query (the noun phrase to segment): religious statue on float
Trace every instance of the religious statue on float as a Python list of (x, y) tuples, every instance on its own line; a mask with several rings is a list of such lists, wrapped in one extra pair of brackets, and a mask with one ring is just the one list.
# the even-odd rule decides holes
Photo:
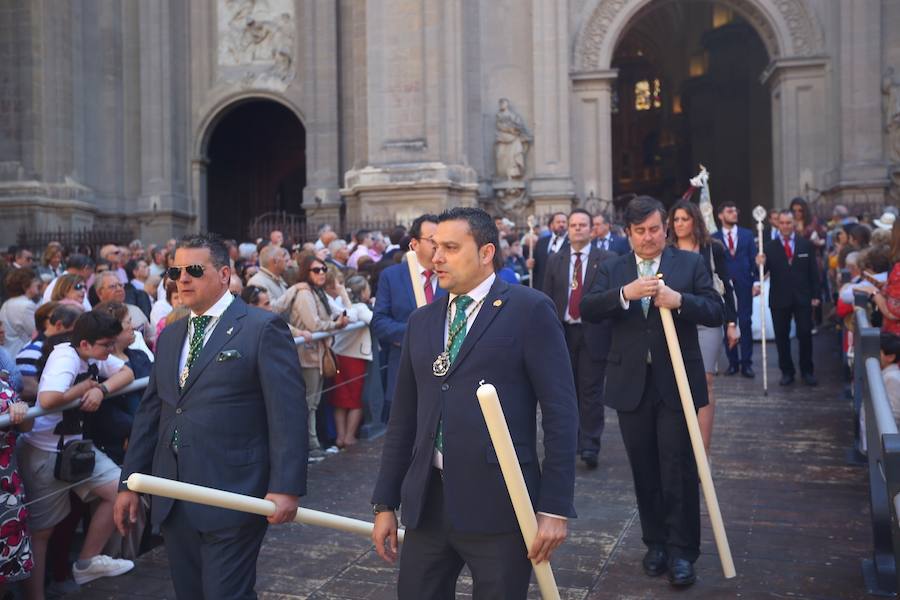
[(498, 179), (522, 179), (525, 174), (525, 159), (533, 138), (523, 118), (511, 109), (509, 100), (502, 97), (499, 101), (499, 109), (496, 115), (495, 122), (496, 131), (495, 142), (496, 175)]

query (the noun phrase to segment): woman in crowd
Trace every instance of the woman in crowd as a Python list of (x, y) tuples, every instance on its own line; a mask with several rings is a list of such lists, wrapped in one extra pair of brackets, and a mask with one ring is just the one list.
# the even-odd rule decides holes
[[(299, 267), (299, 281), (282, 296), (280, 305), (287, 311), (289, 323), (298, 329), (313, 332), (331, 331), (345, 328), (349, 321), (346, 315), (333, 312), (325, 289), (327, 269), (326, 264), (314, 256), (307, 255), (301, 261)], [(309, 454), (310, 462), (316, 462), (324, 459), (325, 454), (321, 447), (316, 432), (316, 413), (321, 397), (323, 385), (323, 361), (331, 340), (320, 340), (297, 346), (306, 390), (309, 415)]]
[(16, 356), (21, 349), (31, 341), (35, 334), (34, 319), (34, 313), (37, 307), (36, 301), (40, 296), (40, 281), (33, 270), (26, 268), (10, 270), (5, 279), (5, 286), (8, 299), (0, 308), (0, 321), (4, 322), (7, 338), (4, 347), (11, 356)]
[(51, 279), (58, 277), (64, 273), (65, 269), (63, 268), (62, 261), (63, 256), (62, 247), (58, 242), (50, 242), (47, 246), (42, 256), (41, 265), (38, 269), (38, 275), (49, 275)]
[(84, 299), (87, 292), (85, 280), (79, 275), (67, 273), (59, 277), (51, 295), (51, 301), (66, 303), (73, 303), (83, 307), (84, 305)]
[[(334, 339), (333, 350), (337, 356), (338, 372), (334, 379), (334, 389), (329, 398), (333, 407), (336, 432), (336, 445), (340, 448), (352, 446), (358, 442), (356, 435), (362, 420), (362, 397), (365, 375), (372, 358), (372, 337), (370, 331), (368, 327), (337, 334)], [(362, 275), (353, 275), (346, 281), (349, 293), (350, 307), (346, 314), (351, 322), (363, 322), (368, 326), (371, 322), (373, 314), (369, 305), (371, 298), (370, 286)]]
[(896, 220), (892, 227), (890, 251), (891, 268), (886, 282), (879, 288), (873, 288), (871, 298), (882, 314), (882, 331), (900, 335), (900, 220)]
[[(739, 335), (736, 324), (737, 318), (733, 289), (727, 270), (724, 246), (710, 236), (697, 205), (687, 200), (680, 200), (670, 209), (668, 221), (668, 232), (670, 244), (681, 250), (699, 253), (717, 290), (723, 296), (726, 327), (726, 337), (729, 347), (733, 347), (739, 342)], [(706, 376), (709, 404), (700, 409), (698, 415), (700, 427), (707, 453), (710, 449), (715, 409), (715, 399), (713, 393), (713, 376), (716, 371), (716, 363), (721, 353), (722, 333), (721, 328), (698, 325), (698, 335)]]
[(11, 426), (0, 429), (0, 597), (5, 597), (5, 586), (28, 578), (33, 567), (33, 560), (27, 523), (28, 513), (26, 506), (25, 490), (17, 468), (16, 453), (16, 431), (30, 431), (33, 420), (24, 420), (29, 405), (20, 401), (16, 393), (5, 379), (0, 378), (0, 416), (10, 416)]
[[(119, 465), (123, 463), (127, 442), (143, 390), (138, 390), (130, 393), (111, 397), (104, 400), (98, 410), (92, 413), (85, 413), (85, 437), (92, 440), (97, 447)], [(106, 312), (122, 323), (122, 331), (115, 340), (115, 346), (111, 354), (122, 360), (134, 373), (135, 379), (149, 376), (152, 369), (152, 362), (144, 351), (129, 348), (134, 342), (136, 337), (127, 305), (112, 301), (98, 304), (93, 311)]]
[(155, 330), (157, 335), (155, 339), (159, 340), (159, 335), (165, 326), (165, 317), (175, 308), (181, 305), (176, 282), (167, 279), (163, 295), (155, 302), (151, 310), (151, 325)]
[(268, 311), (272, 311), (268, 292), (263, 288), (255, 286), (247, 286), (240, 294), (241, 297), (248, 305), (257, 307)]

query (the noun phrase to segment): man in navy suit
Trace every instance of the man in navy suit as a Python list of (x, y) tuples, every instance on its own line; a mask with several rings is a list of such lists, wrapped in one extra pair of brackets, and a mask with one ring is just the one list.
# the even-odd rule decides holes
[(794, 383), (795, 369), (791, 353), (790, 327), (791, 319), (795, 320), (799, 354), (799, 365), (803, 382), (810, 386), (817, 386), (817, 381), (813, 373), (814, 369), (812, 351), (812, 308), (820, 304), (820, 285), (814, 248), (810, 242), (795, 232), (792, 212), (788, 209), (779, 212), (778, 237), (766, 243), (762, 253), (757, 256), (756, 262), (765, 266), (770, 275), (769, 305), (771, 310), (779, 364), (782, 375), (779, 384), (785, 386)]
[[(401, 354), (401, 343), (405, 334), (410, 314), (417, 308), (408, 266), (405, 260), (386, 269), (381, 274), (378, 281), (378, 288), (371, 326), (375, 335), (387, 350), (388, 371), (384, 415), (385, 419), (389, 416)], [(428, 302), (447, 293), (437, 285), (438, 279), (433, 269), (432, 260), (434, 245), (431, 239), (437, 226), (438, 216), (431, 214), (423, 214), (415, 220), (409, 230), (410, 239), (409, 247), (415, 251), (418, 260), (422, 285)]]
[[(524, 600), (527, 596), (532, 560), (546, 561), (567, 536), (567, 519), (574, 517), (574, 476), (578, 418), (574, 383), (563, 331), (550, 298), (526, 286), (512, 286), (495, 277), (499, 266), (497, 229), (488, 213), (476, 208), (455, 208), (441, 214), (435, 234), (434, 265), (441, 285), (450, 295), (413, 313), (404, 339), (393, 408), (384, 445), (380, 469), (372, 498), (376, 515), (373, 537), (377, 553), (390, 563), (397, 559), (397, 519), (394, 511), (401, 507), (406, 531), (400, 566), (398, 593), (400, 600), (453, 600), (457, 576), (467, 564), (474, 580), (474, 599)], [(538, 515), (538, 535), (532, 547), (526, 549), (475, 392), (482, 381), (496, 386), (529, 493)], [(545, 459), (539, 464), (537, 441), (537, 405), (541, 407)]]
[(740, 371), (744, 377), (753, 378), (755, 374), (752, 368), (753, 339), (752, 334), (752, 307), (753, 297), (759, 293), (759, 288), (754, 285), (758, 278), (758, 270), (755, 260), (757, 249), (756, 239), (751, 230), (737, 226), (739, 213), (735, 203), (728, 201), (719, 205), (718, 214), (722, 229), (711, 235), (720, 241), (726, 249), (726, 259), (727, 269), (733, 284), (737, 303), (738, 324), (741, 332), (739, 357), (737, 346), (729, 346), (726, 340), (725, 349), (730, 363), (726, 375), (732, 375)]
[[(597, 249), (621, 254), (629, 250), (626, 238), (619, 236), (612, 232), (610, 223), (608, 217), (605, 213), (598, 213), (592, 217), (591, 239), (591, 245)], [(624, 242), (624, 252), (620, 251)]]
[[(684, 587), (696, 581), (693, 565), (699, 555), (700, 531), (700, 511), (697, 469), (658, 308), (671, 309), (696, 409), (708, 404), (705, 375), (696, 326), (720, 327), (723, 319), (723, 301), (713, 287), (709, 271), (699, 254), (666, 247), (665, 209), (659, 201), (644, 195), (631, 200), (625, 212), (628, 235), (635, 251), (601, 263), (594, 285), (581, 302), (581, 318), (596, 323), (608, 318), (612, 323), (612, 336), (607, 362), (604, 403), (618, 411), (620, 429), (632, 471), (644, 543), (649, 547), (642, 562), (646, 575), (657, 576), (668, 571), (671, 585)], [(664, 275), (664, 284), (656, 275)]]
[(592, 287), (601, 262), (616, 257), (614, 253), (599, 248), (591, 242), (591, 215), (583, 209), (574, 209), (569, 216), (568, 235), (569, 247), (558, 252), (549, 259), (544, 279), (544, 291), (554, 303), (558, 317), (563, 326), (576, 384), (579, 407), (579, 428), (578, 453), (586, 465), (592, 469), (597, 467), (602, 434), (605, 423), (604, 406), (602, 400), (606, 358), (609, 349), (610, 331), (609, 320), (599, 324), (584, 322), (579, 312), (580, 302), (585, 292)]
[(533, 270), (533, 278), (532, 287), (539, 290), (543, 289), (543, 279), (549, 257), (568, 246), (567, 233), (567, 214), (560, 212), (552, 214), (547, 222), (551, 235), (542, 237), (536, 242), (534, 249), (534, 256), (529, 256), (526, 262), (526, 267)]
[[(160, 497), (152, 498), (151, 522), (162, 530), (176, 595), (181, 600), (255, 599), (256, 560), (268, 524), (293, 521), (299, 497), (306, 492), (307, 450), (307, 428), (306, 394), (294, 343), (286, 323), (274, 313), (248, 306), (229, 292), (231, 272), (226, 247), (217, 237), (200, 235), (183, 239), (175, 253), (175, 266), (168, 268), (168, 276), (176, 282), (182, 303), (191, 309), (191, 316), (167, 327), (159, 338), (156, 364), (136, 415), (122, 471), (123, 480), (136, 471), (274, 501), (277, 512), (269, 518)], [(115, 523), (123, 534), (137, 518), (138, 496), (121, 484), (114, 510)]]

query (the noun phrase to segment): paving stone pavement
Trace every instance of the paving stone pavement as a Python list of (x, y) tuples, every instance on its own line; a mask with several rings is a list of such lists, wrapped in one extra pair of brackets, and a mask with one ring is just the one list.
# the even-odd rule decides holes
[[(850, 600), (866, 598), (860, 564), (872, 551), (865, 469), (844, 463), (853, 432), (850, 405), (844, 398), (834, 333), (821, 333), (815, 340), (820, 387), (813, 389), (796, 384), (788, 389), (778, 387), (774, 347), (770, 345), (770, 394), (763, 397), (760, 373), (755, 380), (721, 376), (715, 378), (718, 401), (712, 454), (714, 478), (738, 574), (732, 581), (723, 578), (704, 507), (702, 555), (697, 563), (698, 583), (684, 591), (671, 590), (664, 577), (651, 580), (642, 573), (640, 563), (643, 552), (630, 474), (614, 412), (608, 411), (599, 468), (590, 472), (580, 463), (577, 471), (576, 506), (580, 518), (571, 521), (569, 539), (556, 553), (552, 564), (564, 600), (688, 598), (707, 599), (746, 598), (756, 600), (791, 598)], [(293, 525), (270, 528), (260, 556), (257, 589), (261, 600), (378, 600), (394, 598), (397, 569), (380, 561), (367, 539), (323, 529)], [(310, 468), (309, 496), (302, 500), (305, 507), (371, 520), (368, 500), (379, 462), (381, 442), (366, 442)], [(140, 558), (132, 574), (93, 582), (69, 599), (174, 599), (164, 549), (159, 547)], [(471, 598), (471, 581), (463, 575), (456, 597)], [(529, 598), (540, 598), (534, 583)]]

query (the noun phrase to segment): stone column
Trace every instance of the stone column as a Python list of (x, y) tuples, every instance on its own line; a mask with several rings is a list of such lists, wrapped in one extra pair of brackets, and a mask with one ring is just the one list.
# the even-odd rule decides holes
[(343, 193), (347, 201), (349, 219), (410, 221), (421, 212), (438, 212), (449, 206), (476, 203), (477, 175), (466, 163), (463, 153), (465, 128), (463, 95), (465, 83), (462, 66), (463, 44), (463, 11), (468, 4), (462, 0), (369, 0), (366, 9), (368, 148), (368, 165), (347, 171)]
[(576, 195), (581, 198), (593, 197), (602, 202), (607, 201), (611, 204), (613, 197), (612, 141), (611, 122), (611, 91), (617, 77), (617, 70), (572, 74), (573, 88), (572, 122), (573, 146), (576, 158), (573, 162)]
[(539, 213), (561, 210), (569, 212), (574, 191), (571, 175), (569, 135), (568, 16), (568, 0), (533, 0), (532, 4), (534, 123), (534, 147), (533, 154), (534, 174), (530, 180), (530, 194), (535, 203), (535, 211)]
[(140, 39), (140, 78), (141, 100), (140, 132), (141, 150), (141, 190), (137, 205), (137, 213), (152, 218), (156, 228), (167, 228), (180, 233), (191, 221), (196, 228), (196, 215), (189, 203), (187, 173), (189, 151), (188, 142), (190, 122), (187, 110), (187, 89), (190, 61), (188, 48), (189, 10), (188, 5), (172, 0), (143, 0), (139, 5)]
[(772, 207), (786, 207), (794, 196), (806, 196), (810, 188), (821, 189), (828, 166), (827, 144), (829, 124), (826, 118), (825, 82), (827, 59), (817, 58), (788, 58), (775, 61), (762, 75), (762, 81), (769, 85), (772, 96), (773, 198)]

